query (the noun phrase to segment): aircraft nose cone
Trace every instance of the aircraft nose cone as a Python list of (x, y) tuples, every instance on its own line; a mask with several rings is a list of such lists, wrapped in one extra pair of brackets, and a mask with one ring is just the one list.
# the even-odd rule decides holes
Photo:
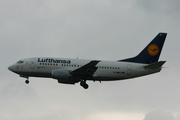
[(14, 66), (12, 65), (7, 68), (11, 71), (15, 70), (14, 69)]

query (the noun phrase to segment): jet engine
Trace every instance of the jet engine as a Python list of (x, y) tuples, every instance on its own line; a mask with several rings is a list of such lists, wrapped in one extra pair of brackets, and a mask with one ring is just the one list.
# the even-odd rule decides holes
[(69, 71), (62, 70), (58, 69), (56, 69), (52, 71), (52, 77), (55, 79), (68, 79), (73, 76), (69, 73)]

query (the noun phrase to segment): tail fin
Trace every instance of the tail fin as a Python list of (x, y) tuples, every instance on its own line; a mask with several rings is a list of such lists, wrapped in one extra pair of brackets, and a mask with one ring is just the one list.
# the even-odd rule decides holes
[(144, 49), (135, 57), (130, 58), (121, 60), (117, 60), (120, 61), (131, 62), (138, 63), (151, 64), (157, 62), (161, 53), (161, 51), (163, 47), (165, 39), (166, 39), (167, 33), (159, 33)]

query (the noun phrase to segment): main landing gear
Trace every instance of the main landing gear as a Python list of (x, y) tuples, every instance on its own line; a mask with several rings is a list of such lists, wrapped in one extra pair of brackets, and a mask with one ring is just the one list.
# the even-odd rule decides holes
[(86, 80), (82, 80), (80, 83), (80, 84), (84, 89), (88, 89), (89, 86), (86, 82)]

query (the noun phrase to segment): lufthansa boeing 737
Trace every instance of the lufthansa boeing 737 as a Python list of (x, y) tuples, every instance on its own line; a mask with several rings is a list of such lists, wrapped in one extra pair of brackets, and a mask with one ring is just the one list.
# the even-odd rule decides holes
[(93, 60), (77, 59), (61, 58), (43, 57), (29, 58), (20, 60), (14, 64), (8, 67), (9, 70), (17, 74), (21, 77), (27, 78), (26, 79), (25, 83), (28, 84), (29, 82), (29, 77), (40, 77), (51, 78), (56, 79), (59, 83), (68, 84), (74, 84), (80, 82), (80, 84), (83, 88), (87, 89), (89, 87), (87, 83), (86, 82), (87, 80), (98, 81), (111, 81), (128, 79), (138, 77), (155, 73), (160, 72), (162, 68), (162, 65), (167, 61), (158, 61), (167, 35), (167, 33), (159, 33), (137, 56), (130, 58), (115, 61)]

